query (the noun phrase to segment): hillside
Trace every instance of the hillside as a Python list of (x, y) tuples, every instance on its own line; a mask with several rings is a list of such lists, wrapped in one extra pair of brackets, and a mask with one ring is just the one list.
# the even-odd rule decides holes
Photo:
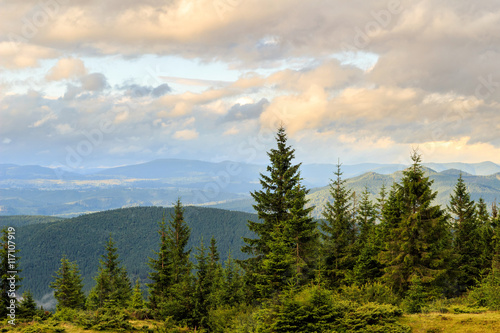
[[(487, 176), (476, 176), (453, 169), (436, 172), (434, 170), (427, 168), (427, 173), (431, 180), (435, 180), (432, 189), (439, 192), (435, 202), (445, 208), (449, 201), (450, 196), (457, 181), (458, 176), (461, 172), (473, 200), (478, 200), (481, 196), (486, 202), (490, 206), (492, 202), (500, 200), (500, 173)], [(346, 179), (346, 187), (356, 193), (361, 194), (366, 186), (372, 195), (372, 201), (377, 198), (382, 186), (385, 185), (388, 192), (393, 183), (399, 181), (402, 175), (401, 170), (394, 173), (387, 175), (370, 172), (364, 174), (360, 176)], [(321, 217), (321, 213), (326, 202), (330, 200), (329, 187), (326, 186), (312, 189), (307, 197), (310, 205), (315, 205), (316, 209), (312, 212), (314, 217)], [(253, 212), (253, 207), (254, 201), (250, 198), (235, 200), (209, 206), (224, 209)]]
[(12, 216), (0, 216), (0, 227), (7, 226), (15, 227), (19, 227), (32, 224), (39, 224), (59, 221), (63, 221), (63, 218), (51, 216), (29, 215), (14, 215)]
[[(85, 290), (89, 290), (93, 285), (92, 277), (96, 275), (99, 257), (104, 253), (104, 245), (111, 233), (117, 245), (120, 257), (133, 281), (139, 277), (144, 281), (148, 278), (148, 259), (159, 246), (158, 224), (164, 214), (168, 219), (174, 209), (159, 207), (136, 207), (102, 212), (85, 215), (58, 222), (28, 225), (17, 228), (17, 246), (20, 250), (22, 275), (25, 279), (22, 283), (23, 289), (30, 289), (34, 294), (36, 299), (46, 304), (52, 299), (49, 285), (55, 272), (59, 266), (62, 255), (66, 254), (70, 260), (77, 260), (84, 280)], [(229, 253), (235, 258), (242, 258), (243, 254), (239, 250), (243, 244), (241, 237), (252, 237), (246, 225), (248, 219), (255, 220), (257, 215), (247, 213), (226, 211), (212, 208), (186, 207), (184, 217), (192, 231), (189, 246), (198, 246), (201, 238), (208, 244), (212, 235), (216, 238), (222, 261), (226, 259)]]

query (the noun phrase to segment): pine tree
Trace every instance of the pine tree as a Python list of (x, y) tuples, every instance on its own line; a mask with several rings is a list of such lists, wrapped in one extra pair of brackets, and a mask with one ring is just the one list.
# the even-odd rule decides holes
[(450, 204), (447, 209), (455, 216), (451, 224), (454, 230), (453, 252), (456, 257), (452, 265), (454, 271), (456, 276), (456, 292), (460, 294), (475, 285), (480, 276), (483, 267), (481, 246), (482, 240), (478, 223), (475, 214), (475, 204), (471, 199), (461, 174), (460, 175), (450, 200)]
[(377, 211), (375, 205), (370, 201), (368, 189), (366, 187), (365, 190), (362, 194), (357, 216), (357, 222), (359, 229), (359, 234), (356, 240), (356, 253), (359, 253), (353, 271), (354, 277), (354, 281), (358, 284), (362, 285), (369, 282), (373, 282), (377, 278), (381, 276), (383, 267), (378, 260), (378, 254), (381, 249), (381, 245), (378, 228), (375, 222), (377, 218)]
[(58, 302), (57, 307), (58, 311), (63, 308), (79, 309), (83, 309), (85, 305), (85, 296), (82, 290), (83, 286), (81, 276), (76, 262), (70, 262), (65, 255), (61, 259), (61, 265), (56, 274), (55, 279), (49, 286), (54, 289), (54, 296)]
[(495, 243), (494, 239), (495, 233), (495, 228), (494, 223), (490, 217), (487, 207), (486, 202), (481, 197), (476, 205), (476, 213), (477, 222), (481, 238), (481, 260), (483, 264), (481, 274), (486, 275), (490, 271), (495, 250)]
[(119, 307), (123, 308), (128, 306), (132, 292), (131, 285), (124, 267), (120, 266), (120, 262), (118, 259), (117, 249), (111, 235), (110, 236), (105, 248), (106, 254), (101, 257), (99, 271), (97, 277), (95, 278), (96, 284), (89, 294), (88, 303), (88, 307), (92, 309), (106, 307)]
[(22, 300), (19, 304), (19, 308), (17, 314), (19, 318), (27, 319), (32, 321), (33, 317), (37, 314), (37, 305), (33, 297), (33, 294), (28, 290), (24, 292), (22, 296)]
[(193, 290), (191, 269), (193, 268), (189, 258), (191, 250), (187, 250), (187, 245), (190, 235), (190, 229), (184, 219), (184, 209), (179, 198), (174, 206), (174, 212), (168, 224), (165, 224), (164, 219), (160, 225), (160, 251), (155, 253), (159, 256), (155, 259), (150, 259), (150, 265), (152, 269), (150, 276), (152, 282), (148, 285), (150, 289), (150, 299), (149, 306), (153, 311), (156, 317), (163, 318), (166, 316), (172, 316), (177, 322), (188, 324), (192, 317), (193, 305), (191, 294), (192, 295)]
[(151, 271), (148, 276), (152, 282), (147, 285), (149, 289), (149, 307), (154, 310), (158, 309), (161, 302), (165, 300), (168, 295), (168, 289), (172, 282), (171, 273), (172, 263), (167, 240), (167, 227), (165, 221), (165, 216), (163, 216), (162, 220), (159, 224), (158, 234), (160, 235), (160, 248), (158, 252), (154, 252), (157, 258), (149, 258), (149, 264)]
[(241, 270), (235, 261), (232, 259), (231, 254), (229, 254), (224, 266), (222, 280), (223, 282), (220, 287), (217, 294), (217, 303), (223, 306), (227, 306), (231, 307), (243, 303), (245, 295), (244, 284), (243, 278)]
[(6, 318), (9, 311), (7, 307), (11, 305), (11, 301), (17, 297), (18, 297), (17, 292), (21, 286), (19, 282), (23, 279), (18, 274), (22, 271), (19, 267), (19, 255), (18, 257), (19, 249), (15, 248), (16, 230), (12, 227), (1, 229), (0, 248), (0, 269), (1, 287), (0, 310), (0, 314), (2, 318)]
[(400, 296), (406, 293), (414, 277), (418, 277), (426, 288), (437, 287), (443, 282), (447, 269), (450, 252), (448, 246), (450, 239), (450, 232), (446, 221), (447, 217), (440, 206), (432, 206), (432, 202), (438, 193), (431, 190), (432, 181), (425, 177), (420, 155), (414, 152), (411, 157), (413, 161), (412, 166), (404, 171), (400, 183), (395, 184), (386, 204), (384, 227), (389, 233), (386, 237), (385, 249), (380, 256), (382, 263), (386, 264), (384, 279)]
[(351, 204), (349, 199), (351, 196), (351, 191), (345, 188), (345, 180), (342, 180), (341, 164), (337, 164), (336, 179), (330, 183), (330, 194), (334, 203), (327, 202), (323, 214), (324, 219), (320, 225), (323, 232), (323, 248), (325, 275), (329, 281), (330, 286), (337, 287), (347, 282), (349, 278), (356, 261), (355, 254), (356, 227), (351, 212)]
[(140, 309), (144, 308), (144, 304), (145, 305), (143, 296), (140, 283), (140, 279), (138, 278), (132, 292), (132, 295), (130, 301), (130, 305), (129, 307), (133, 309)]
[[(258, 285), (261, 291), (279, 291), (285, 282), (297, 273), (307, 279), (307, 274), (313, 270), (314, 262), (313, 249), (315, 226), (314, 220), (308, 216), (314, 207), (305, 208), (307, 201), (305, 197), (308, 192), (301, 184), (301, 179), (299, 169), (301, 164), (293, 165), (294, 149), (287, 145), (287, 140), (284, 127), (280, 127), (276, 137), (277, 149), (272, 149), (268, 154), (271, 163), (267, 168), (269, 175), (260, 174), (262, 190), (250, 193), (257, 204), (253, 205), (261, 222), (248, 221), (248, 227), (258, 237), (254, 239), (244, 238), (246, 245), (242, 248), (243, 252), (249, 254), (250, 258), (240, 262), (246, 273), (246, 277), (248, 285)], [(252, 297), (268, 297), (268, 294), (256, 293)], [(271, 270), (279, 265), (280, 273)], [(295, 260), (287, 260), (290, 256)]]

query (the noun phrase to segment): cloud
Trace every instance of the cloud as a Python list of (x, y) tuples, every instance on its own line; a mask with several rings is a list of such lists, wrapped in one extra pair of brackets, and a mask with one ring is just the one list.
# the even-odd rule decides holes
[(199, 134), (196, 130), (191, 130), (188, 129), (184, 130), (176, 131), (173, 136), (175, 139), (182, 140), (192, 140), (198, 138)]
[(94, 91), (96, 92), (104, 90), (108, 86), (106, 77), (101, 73), (92, 73), (82, 77), (80, 80), (82, 89), (88, 91)]
[(23, 43), (18, 44), (14, 44), (10, 42), (0, 40), (0, 66), (9, 69), (15, 69), (39, 66), (40, 60), (52, 58), (57, 56), (59, 52), (47, 47)]
[(134, 98), (138, 98), (147, 96), (151, 96), (157, 98), (162, 96), (166, 94), (172, 90), (167, 83), (156, 86), (158, 87), (143, 86), (136, 84), (129, 84), (119, 87), (120, 89), (125, 90), (126, 95)]
[(50, 81), (56, 81), (64, 79), (67, 79), (84, 76), (87, 72), (87, 71), (82, 60), (73, 58), (63, 58), (58, 61), (55, 66), (50, 69), (45, 78)]
[(233, 105), (228, 111), (226, 115), (222, 119), (223, 122), (240, 121), (250, 119), (258, 118), (265, 108), (269, 103), (268, 99), (262, 98), (259, 102), (255, 103), (245, 104), (242, 105), (238, 103)]

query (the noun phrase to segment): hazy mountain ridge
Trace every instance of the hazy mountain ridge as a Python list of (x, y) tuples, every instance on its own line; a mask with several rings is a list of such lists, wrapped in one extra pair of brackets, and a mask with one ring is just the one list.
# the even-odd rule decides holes
[[(208, 205), (227, 209), (253, 212), (252, 202), (249, 198), (249, 192), (260, 189), (259, 174), (267, 172), (265, 166), (227, 161), (216, 163), (192, 160), (164, 159), (139, 164), (106, 169), (90, 174), (69, 173), (39, 166), (16, 166), (12, 164), (0, 164), (0, 215), (54, 215), (67, 217), (110, 209), (139, 206), (169, 206), (180, 196), (185, 204), (199, 205)], [(435, 186), (439, 192), (438, 203), (445, 204), (460, 172), (470, 179), (473, 199), (482, 196), (488, 203), (500, 197), (494, 175), (480, 176), (473, 174), (500, 169), (500, 166), (490, 162), (472, 164), (458, 163), (439, 164), (435, 163), (424, 164), (431, 176), (438, 175)], [(348, 186), (360, 194), (366, 184), (372, 194), (377, 194), (384, 183), (389, 188), (395, 180), (399, 179), (404, 166), (400, 165), (366, 163), (354, 165), (342, 165), (343, 179), (349, 179)], [(311, 189), (309, 197), (316, 206), (321, 207), (326, 201), (328, 197), (325, 187), (333, 177), (336, 166), (328, 164), (307, 164), (301, 166), (301, 174), (304, 179), (304, 185)], [(457, 167), (440, 170), (448, 166)], [(430, 168), (431, 165), (441, 171)]]

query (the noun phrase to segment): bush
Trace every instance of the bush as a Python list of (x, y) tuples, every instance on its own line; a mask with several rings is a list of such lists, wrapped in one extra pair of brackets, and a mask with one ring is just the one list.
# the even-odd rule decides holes
[(352, 332), (369, 332), (392, 333), (404, 333), (411, 332), (411, 328), (396, 322), (396, 318), (401, 317), (403, 312), (400, 308), (392, 305), (372, 303), (368, 303), (358, 307), (347, 314), (343, 319), (338, 328), (339, 331)]
[(467, 296), (468, 301), (474, 306), (479, 307), (486, 307), (491, 310), (496, 311), (500, 310), (500, 274), (497, 272), (493, 272), (484, 278), (480, 285), (470, 291)]
[(107, 330), (126, 330), (130, 331), (135, 329), (133, 327), (128, 321), (129, 317), (130, 318), (126, 312), (120, 309), (114, 308), (102, 308), (104, 309), (99, 309), (95, 312), (85, 311), (80, 312), (78, 317), (76, 323), (81, 326), (85, 329), (91, 329), (100, 331)]
[(354, 302), (363, 303), (373, 302), (383, 304), (389, 304), (396, 305), (400, 302), (398, 296), (393, 293), (390, 287), (379, 282), (370, 283), (360, 286), (355, 285), (347, 286), (343, 286), (340, 291), (340, 294), (342, 297)]
[(56, 312), (53, 317), (54, 319), (59, 321), (76, 322), (77, 319), (82, 311), (83, 310), (78, 310), (64, 307), (63, 308), (59, 308)]
[(416, 276), (412, 279), (411, 284), (406, 296), (401, 304), (407, 313), (421, 313), (425, 307), (428, 300), (428, 296), (424, 289), (424, 287), (419, 277)]

